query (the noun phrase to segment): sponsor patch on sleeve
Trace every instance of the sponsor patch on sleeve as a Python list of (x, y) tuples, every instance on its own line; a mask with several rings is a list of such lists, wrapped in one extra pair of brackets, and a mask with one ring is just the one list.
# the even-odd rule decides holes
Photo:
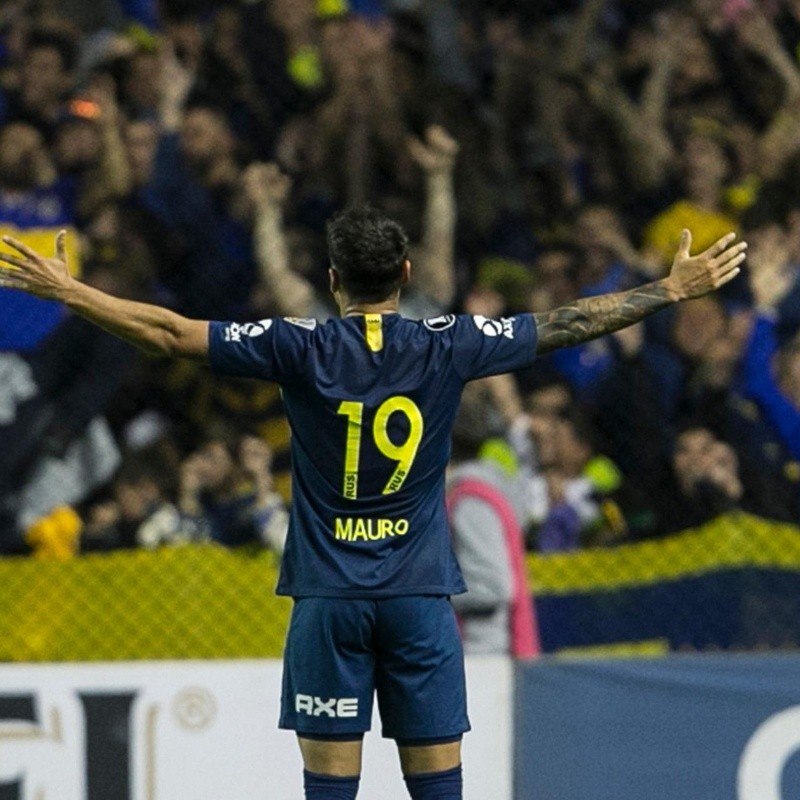
[(284, 317), (284, 321), (288, 323), (307, 330), (312, 331), (316, 328), (318, 323), (316, 319), (310, 318)]
[(254, 338), (263, 335), (272, 326), (273, 322), (271, 319), (264, 319), (257, 322), (239, 323), (232, 323), (224, 328), (224, 338), (226, 342), (240, 342), (243, 336)]
[(489, 337), (505, 336), (506, 338), (514, 340), (514, 329), (515, 317), (508, 318), (492, 319), (479, 315), (474, 315), (473, 320), (477, 328), (485, 335)]
[(443, 331), (453, 326), (456, 321), (456, 316), (451, 314), (429, 318), (423, 321), (424, 327), (431, 331), (436, 332)]

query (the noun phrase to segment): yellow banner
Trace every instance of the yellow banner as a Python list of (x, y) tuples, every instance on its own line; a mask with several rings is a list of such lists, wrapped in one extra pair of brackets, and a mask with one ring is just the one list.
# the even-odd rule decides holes
[(800, 572), (800, 528), (755, 517), (742, 513), (733, 513), (720, 517), (700, 528), (652, 541), (601, 549), (589, 549), (566, 553), (543, 555), (529, 555), (527, 561), (530, 587), (536, 596), (573, 594), (600, 591), (609, 591), (682, 579), (725, 570), (749, 568), (771, 568)]
[[(70, 272), (76, 277), (80, 277), (81, 271), (80, 243), (77, 231), (74, 227), (67, 225), (57, 226), (52, 228), (42, 227), (21, 229), (9, 223), (0, 223), (0, 236), (10, 236), (22, 242), (44, 257), (51, 258), (55, 256), (55, 244), (56, 234), (63, 229), (67, 231), (66, 246), (67, 261), (70, 267)], [(12, 249), (3, 244), (4, 251), (18, 255)]]
[(280, 657), (292, 601), (274, 596), (278, 569), (273, 554), (263, 551), (231, 551), (209, 545), (146, 551), (130, 551), (82, 557), (66, 561), (19, 558), (0, 559), (0, 661), (104, 661), (150, 659), (186, 659)]
[[(69, 560), (21, 558), (0, 558), (0, 661), (90, 661), (281, 657), (292, 601), (274, 596), (278, 566), (274, 555), (264, 550), (229, 550), (211, 545), (81, 556)], [(763, 568), (800, 572), (800, 529), (739, 514), (725, 516), (699, 529), (652, 542), (528, 558), (530, 585), (537, 596), (609, 591), (676, 580), (730, 569)]]

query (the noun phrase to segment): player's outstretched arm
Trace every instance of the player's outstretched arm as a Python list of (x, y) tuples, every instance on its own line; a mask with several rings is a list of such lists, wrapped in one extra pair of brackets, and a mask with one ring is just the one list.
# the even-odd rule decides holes
[(683, 230), (680, 245), (668, 277), (623, 292), (582, 299), (556, 309), (534, 315), (538, 334), (537, 353), (545, 353), (558, 348), (573, 346), (639, 322), (643, 318), (673, 303), (702, 296), (715, 290), (732, 280), (740, 271), (740, 264), (744, 261), (747, 244), (743, 242), (734, 245), (735, 233), (728, 234), (699, 255), (690, 256), (691, 236), (689, 230)]
[(74, 312), (150, 354), (179, 356), (199, 360), (206, 360), (208, 353), (208, 322), (188, 319), (161, 307), (118, 298), (100, 291), (72, 277), (67, 265), (65, 244), (66, 232), (62, 231), (56, 236), (56, 253), (54, 258), (43, 257), (22, 243), (10, 237), (3, 237), (3, 242), (17, 253), (0, 252), (0, 286), (21, 290), (41, 298), (61, 301)]

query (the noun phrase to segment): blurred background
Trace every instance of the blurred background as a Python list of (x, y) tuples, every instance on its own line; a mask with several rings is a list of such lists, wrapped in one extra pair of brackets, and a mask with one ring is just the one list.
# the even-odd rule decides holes
[[(544, 654), (648, 657), (712, 651), (796, 652), (800, 642), (800, 6), (796, 0), (518, 0), (4, 0), (0, 5), (0, 230), (49, 253), (57, 230), (67, 228), (71, 269), (84, 280), (111, 293), (164, 305), (188, 316), (246, 322), (281, 315), (326, 319), (335, 312), (327, 287), (324, 220), (347, 204), (369, 201), (402, 221), (413, 241), (414, 281), (401, 310), (417, 320), (464, 312), (491, 318), (545, 311), (574, 299), (628, 288), (667, 275), (682, 228), (692, 229), (695, 253), (734, 230), (751, 245), (743, 274), (718, 294), (676, 306), (614, 335), (541, 358), (531, 371), (468, 386), (454, 444), (451, 509), (454, 540), (472, 591), (458, 602), (469, 654), (517, 654), (507, 620), (520, 596), (508, 539), (458, 492), (461, 480), (488, 482), (514, 512), (513, 539), (524, 548), (524, 597), (534, 612), (536, 650)], [(54, 304), (0, 289), (0, 659), (11, 662), (279, 657), (289, 609), (271, 593), (287, 527), (289, 432), (276, 386), (217, 378), (197, 365), (149, 359)], [(571, 797), (556, 782), (541, 790)]]

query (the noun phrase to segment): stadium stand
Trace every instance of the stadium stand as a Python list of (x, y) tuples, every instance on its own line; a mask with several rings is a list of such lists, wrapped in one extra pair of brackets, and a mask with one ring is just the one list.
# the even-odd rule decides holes
[[(0, 9), (0, 228), (41, 249), (64, 226), (83, 278), (107, 291), (168, 305), (185, 314), (249, 321), (277, 315), (329, 317), (323, 221), (345, 204), (370, 200), (401, 220), (415, 239), (414, 288), (404, 303), (408, 317), (435, 317), (455, 310), (491, 317), (548, 309), (569, 299), (622, 289), (663, 275), (683, 227), (692, 228), (698, 249), (732, 228), (751, 242), (746, 271), (715, 299), (703, 298), (606, 338), (543, 358), (530, 373), (482, 385), (493, 435), (481, 453), (500, 467), (522, 511), (542, 647), (549, 652), (578, 647), (638, 646), (671, 649), (797, 647), (800, 498), (800, 124), (800, 13), (797, 4), (606, 2), (499, 3), (477, 0), (359, 2), (296, 0), (96, 3), (7, 0)], [(46, 303), (0, 288), (0, 517), (2, 660), (27, 660), (277, 655), (283, 635), (285, 604), (263, 595), (283, 545), (289, 500), (288, 430), (275, 387), (217, 378), (197, 366), (147, 360)], [(205, 632), (179, 652), (144, 625), (147, 609), (179, 630)], [(109, 601), (134, 583), (150, 602), (142, 617), (124, 622)], [(223, 643), (210, 635), (215, 619), (233, 619), (233, 609), (248, 609)], [(83, 642), (73, 630), (140, 631), (141, 635)], [(93, 608), (113, 613), (103, 622), (82, 617)], [(227, 552), (211, 544), (269, 550)]]

